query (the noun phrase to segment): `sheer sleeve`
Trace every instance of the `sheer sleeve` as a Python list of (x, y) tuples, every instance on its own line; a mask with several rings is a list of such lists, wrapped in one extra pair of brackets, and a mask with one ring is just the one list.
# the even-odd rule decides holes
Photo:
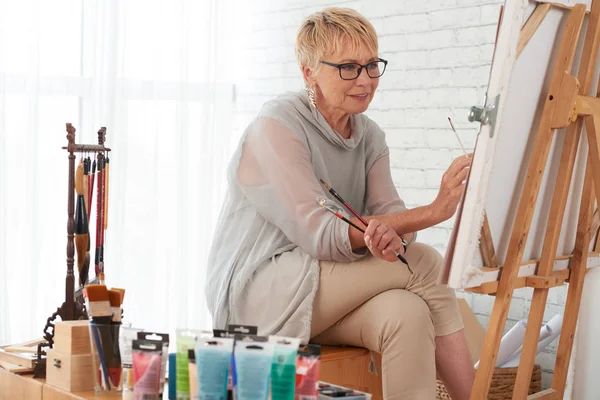
[[(378, 215), (387, 215), (396, 213), (400, 213), (407, 210), (404, 202), (399, 196), (391, 175), (389, 152), (386, 152), (374, 162), (367, 175), (367, 188), (366, 205), (369, 215), (373, 216)], [(408, 242), (413, 242), (416, 238), (416, 233), (403, 235)]]
[(316, 199), (325, 194), (316, 177), (311, 162), (311, 154), (306, 140), (279, 121), (269, 118), (258, 118), (249, 130), (242, 147), (239, 163), (236, 172), (236, 178), (244, 195), (264, 219), (278, 227), (290, 241), (312, 257), (319, 260), (331, 260), (345, 262), (355, 260), (367, 254), (352, 251), (347, 225), (317, 204)]

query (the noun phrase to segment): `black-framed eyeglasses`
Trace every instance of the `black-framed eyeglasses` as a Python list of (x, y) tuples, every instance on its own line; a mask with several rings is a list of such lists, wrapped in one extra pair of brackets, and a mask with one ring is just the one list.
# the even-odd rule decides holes
[(359, 77), (364, 68), (370, 78), (378, 78), (384, 74), (388, 61), (380, 58), (365, 65), (357, 63), (346, 63), (336, 64), (324, 61), (320, 63), (338, 68), (341, 80), (353, 80)]

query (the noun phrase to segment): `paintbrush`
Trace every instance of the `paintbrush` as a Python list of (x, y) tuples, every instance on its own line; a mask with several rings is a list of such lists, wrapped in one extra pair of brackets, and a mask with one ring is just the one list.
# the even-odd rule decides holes
[(88, 211), (89, 209), (88, 216), (88, 221), (91, 216), (91, 212), (93, 200), (94, 186), (94, 182), (96, 171), (96, 160), (94, 160), (91, 164), (91, 168), (89, 176), (89, 198)]
[(366, 226), (364, 227), (368, 226), (368, 225), (367, 221), (362, 218), (341, 196), (329, 185), (321, 179), (320, 180), (321, 184), (339, 201), (357, 218)]
[(89, 169), (90, 167), (89, 162), (87, 158), (83, 158), (84, 175), (83, 178), (83, 190), (85, 209), (87, 214), (89, 214), (90, 210), (89, 209)]
[(111, 306), (112, 320), (111, 336), (112, 338), (112, 356), (111, 363), (107, 363), (109, 370), (109, 374), (112, 380), (113, 385), (117, 386), (120, 381), (122, 372), (121, 355), (119, 345), (119, 328), (121, 324), (121, 307), (124, 293), (124, 289), (110, 289), (108, 292), (109, 301)]
[[(332, 201), (324, 197), (318, 197), (316, 200), (318, 204), (325, 208), (337, 217), (364, 234), (365, 230), (355, 224), (348, 219), (336, 205), (331, 205)], [(410, 273), (413, 274), (413, 272), (408, 263), (406, 259), (398, 252), (394, 251), (394, 253), (398, 259), (404, 263), (407, 267)]]
[(100, 283), (104, 283), (103, 257), (102, 254), (102, 245), (103, 223), (102, 217), (104, 209), (103, 208), (103, 168), (104, 164), (101, 158), (98, 163), (98, 169), (97, 174), (98, 176), (96, 214), (96, 237), (95, 260), (95, 271)]
[(98, 352), (102, 374), (104, 378), (104, 385), (109, 391), (111, 387), (108, 367), (110, 360), (105, 356), (110, 356), (112, 352), (103, 349), (112, 349), (113, 346), (111, 338), (110, 331), (106, 332), (106, 325), (111, 323), (112, 319), (111, 307), (106, 286), (102, 285), (90, 284), (85, 287), (83, 293), (90, 321), (90, 325), (94, 339)]
[[(125, 289), (119, 288), (114, 288), (110, 289), (113, 290), (118, 291), (121, 295), (121, 303), (120, 305), (118, 321), (120, 322), (122, 317), (122, 306), (124, 299), (125, 293)], [(114, 314), (113, 315), (113, 322), (115, 321)]]
[(104, 203), (103, 227), (105, 231), (108, 226), (108, 195), (109, 183), (110, 161), (107, 156), (105, 160), (104, 179), (104, 185), (103, 189), (104, 195), (103, 199)]
[(75, 241), (77, 256), (77, 262), (80, 285), (83, 286), (88, 282), (89, 262), (86, 269), (85, 259), (89, 244), (88, 223), (84, 195), (84, 169), (83, 162), (80, 162), (76, 171), (75, 182), (75, 187), (77, 195), (77, 201), (75, 217)]
[(89, 276), (90, 256), (90, 252), (91, 240), (89, 230), (89, 226), (91, 210), (91, 206), (90, 202), (92, 197), (92, 193), (90, 185), (91, 183), (90, 170), (91, 172), (91, 160), (89, 156), (84, 159), (84, 199), (87, 216), (87, 230), (88, 242), (83, 269), (87, 272), (86, 283)]
[(100, 220), (99, 225), (100, 234), (99, 249), (99, 282), (103, 284), (105, 280), (104, 257), (104, 223), (105, 217), (104, 213), (105, 209), (104, 207), (105, 185), (105, 175), (106, 159), (102, 157), (101, 164), (101, 169), (100, 174), (98, 179), (99, 203)]
[(455, 129), (450, 117), (449, 116), (447, 117), (450, 124), (451, 128), (455, 135), (463, 152), (466, 158), (468, 156), (467, 152), (458, 134)]
[[(368, 226), (368, 222), (353, 209), (350, 204), (345, 201), (331, 186), (321, 179), (319, 180), (331, 194), (339, 201), (343, 204), (345, 208), (349, 211), (357, 218), (367, 227)], [(398, 258), (407, 265), (408, 269), (412, 272), (409, 265), (407, 261), (401, 254), (397, 253)]]
[(345, 216), (344, 216), (342, 211), (330, 200), (324, 197), (318, 197), (316, 200), (318, 204), (325, 208), (337, 217), (350, 225), (364, 234), (366, 231), (351, 221)]

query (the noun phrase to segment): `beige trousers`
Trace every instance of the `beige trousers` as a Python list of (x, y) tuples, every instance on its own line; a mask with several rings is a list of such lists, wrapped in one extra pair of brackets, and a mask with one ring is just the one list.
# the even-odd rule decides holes
[(347, 345), (363, 347), (382, 354), (383, 393), (385, 399), (430, 400), (436, 398), (435, 337), (451, 334), (464, 327), (453, 290), (436, 284), (437, 276), (443, 260), (437, 251), (429, 246), (416, 242), (408, 246), (406, 258), (415, 274), (411, 274), (402, 262), (391, 263), (369, 256), (359, 261), (351, 263), (321, 262), (320, 282), (313, 306), (311, 342), (327, 345)]

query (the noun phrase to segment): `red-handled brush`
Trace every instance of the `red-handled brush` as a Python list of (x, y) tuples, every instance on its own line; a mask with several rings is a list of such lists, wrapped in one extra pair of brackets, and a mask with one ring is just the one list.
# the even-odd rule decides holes
[(320, 180), (321, 184), (339, 201), (357, 218), (366, 226), (368, 226), (368, 222), (361, 217), (340, 195), (329, 185), (321, 179)]

